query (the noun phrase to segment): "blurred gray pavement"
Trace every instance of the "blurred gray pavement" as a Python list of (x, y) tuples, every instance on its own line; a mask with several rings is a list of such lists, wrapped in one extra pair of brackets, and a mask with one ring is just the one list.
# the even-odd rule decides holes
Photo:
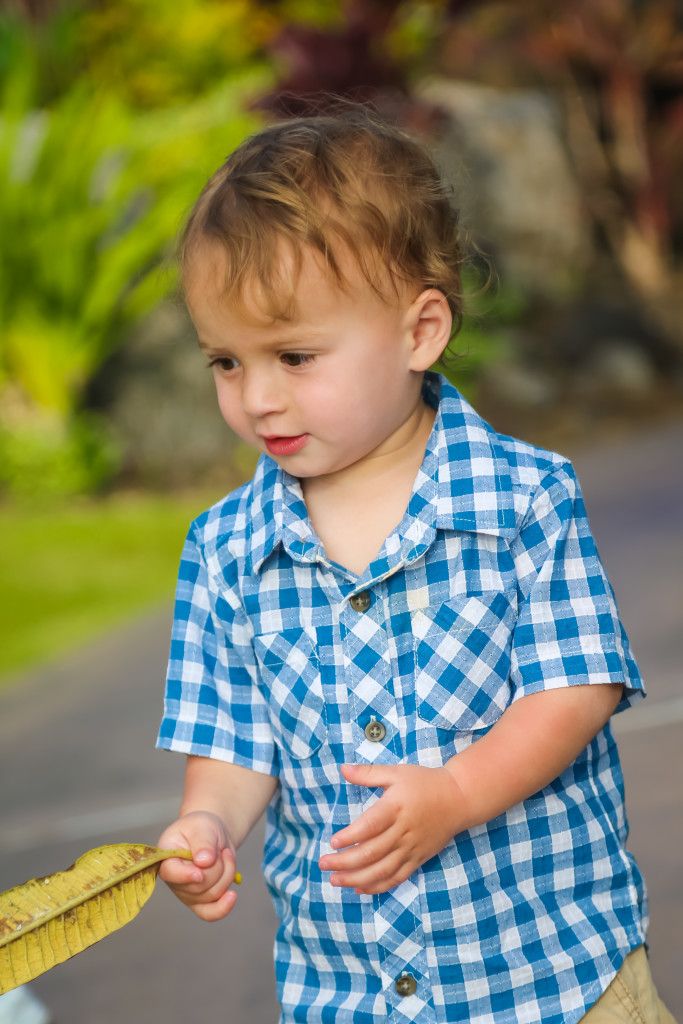
[(683, 439), (683, 424), (677, 423), (634, 439), (626, 439), (574, 456), (595, 538), (615, 591), (621, 614), (648, 689), (648, 698), (635, 709), (614, 718), (625, 779), (627, 809), (631, 830), (629, 846), (644, 872), (649, 892), (651, 925), (649, 934), (652, 971), (661, 995), (676, 1019), (683, 1024)]
[[(184, 757), (153, 750), (160, 715), (171, 614), (167, 608), (35, 674), (0, 697), (0, 890), (68, 867), (81, 853), (107, 842), (156, 842), (164, 826), (175, 819), (183, 785)], [(238, 904), (228, 920), (210, 925), (200, 922), (160, 883), (135, 921), (72, 960), (35, 980), (31, 988), (52, 1010), (56, 1024), (180, 1024), (211, 1019), (231, 1024), (275, 1024), (278, 1017), (271, 953), (275, 919), (260, 873), (262, 834), (258, 829), (240, 851), (238, 862), (243, 877)]]
[[(183, 757), (153, 750), (161, 706), (171, 612), (167, 607), (30, 676), (0, 694), (0, 889), (68, 867), (83, 851), (110, 841), (155, 842), (164, 825), (174, 818), (182, 787)], [(644, 870), (650, 891), (652, 967), (662, 996), (683, 1024), (683, 756), (683, 683), (679, 666), (683, 639), (683, 423), (652, 432), (638, 441), (617, 441), (574, 455), (592, 525), (650, 694), (648, 701), (616, 720), (625, 773), (632, 848)], [(244, 877), (234, 914), (220, 924), (204, 925), (171, 897), (162, 882), (134, 922), (81, 955), (35, 980), (34, 991), (52, 1010), (57, 1024), (179, 1024), (208, 1019), (231, 1024), (275, 1024), (277, 1017), (271, 951), (275, 920), (259, 871), (262, 837), (260, 829), (241, 850), (237, 861)]]

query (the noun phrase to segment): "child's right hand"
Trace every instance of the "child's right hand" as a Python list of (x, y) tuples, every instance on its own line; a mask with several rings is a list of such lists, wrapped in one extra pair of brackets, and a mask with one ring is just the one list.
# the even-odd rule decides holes
[(194, 811), (185, 815), (163, 832), (157, 844), (161, 849), (186, 849), (192, 851), (193, 861), (171, 858), (163, 861), (159, 873), (177, 897), (201, 919), (207, 921), (216, 921), (222, 919), (232, 910), (237, 898), (236, 892), (230, 888), (234, 880), (236, 871), (234, 849), (225, 825), (219, 817), (212, 813), (203, 811)]

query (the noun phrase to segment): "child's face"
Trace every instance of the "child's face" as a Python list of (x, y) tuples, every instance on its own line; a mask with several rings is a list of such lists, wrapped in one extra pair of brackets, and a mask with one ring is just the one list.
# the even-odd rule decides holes
[(253, 300), (255, 318), (239, 316), (207, 282), (216, 276), (197, 267), (187, 291), (188, 305), (203, 349), (213, 370), (221, 413), (231, 428), (247, 443), (268, 454), (292, 475), (305, 479), (340, 472), (388, 449), (421, 404), (422, 373), (437, 357), (416, 344), (417, 300), (410, 292), (391, 304), (380, 299), (353, 269), (351, 288), (341, 292), (311, 255), (306, 254), (296, 290), (298, 317), (295, 323), (260, 321), (258, 304)]

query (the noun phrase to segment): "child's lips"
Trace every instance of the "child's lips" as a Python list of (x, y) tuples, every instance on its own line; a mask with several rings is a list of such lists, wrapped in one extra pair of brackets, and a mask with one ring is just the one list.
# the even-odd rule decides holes
[(301, 450), (307, 442), (309, 435), (306, 433), (290, 436), (264, 436), (263, 440), (270, 454), (280, 456), (293, 454)]

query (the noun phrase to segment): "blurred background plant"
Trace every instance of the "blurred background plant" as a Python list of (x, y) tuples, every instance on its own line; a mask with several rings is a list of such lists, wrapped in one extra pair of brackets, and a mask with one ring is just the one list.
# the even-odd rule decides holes
[[(469, 313), (447, 372), (500, 428), (560, 447), (681, 410), (683, 403), (683, 15), (673, 0), (579, 0), (567, 6), (548, 0), (155, 0), (5, 0), (0, 18), (0, 492), (7, 536), (22, 516), (20, 500), (53, 509), (59, 496), (108, 495), (112, 507), (125, 489), (135, 488), (140, 515), (146, 489), (208, 488), (217, 497), (250, 471), (254, 458), (225, 433), (181, 303), (175, 301), (174, 241), (186, 210), (211, 172), (264, 119), (324, 108), (329, 93), (367, 102), (427, 139), (452, 183), (476, 252), (466, 273)], [(76, 544), (78, 531), (64, 530), (64, 545)], [(148, 547), (154, 530), (133, 530)], [(495, 285), (483, 292), (491, 262)], [(159, 516), (157, 498), (150, 498), (150, 516)], [(56, 543), (49, 529), (33, 531)]]
[(683, 230), (683, 11), (673, 0), (578, 0), (570, 5), (558, 5), (550, 0), (517, 0), (513, 3), (453, 1), (446, 5), (446, 20), (434, 66), (445, 74), (500, 87), (543, 89), (555, 97), (561, 106), (563, 138), (572, 161), (584, 207), (603, 246), (630, 287), (678, 346), (683, 348), (681, 241)]
[[(87, 387), (114, 351), (125, 345), (133, 327), (150, 314), (173, 288), (172, 244), (183, 214), (210, 172), (257, 122), (247, 109), (249, 97), (264, 86), (265, 66), (253, 59), (253, 48), (238, 26), (246, 21), (247, 5), (186, 3), (173, 6), (173, 18), (192, 31), (196, 48), (175, 37), (168, 6), (130, 1), (87, 9), (71, 6), (35, 23), (23, 15), (4, 16), (0, 36), (0, 58), (2, 113), (0, 123), (0, 396), (0, 486), (14, 494), (78, 493), (97, 489), (115, 473), (122, 461), (119, 439), (101, 414), (85, 405)], [(198, 66), (206, 56), (208, 66), (198, 83)]]

